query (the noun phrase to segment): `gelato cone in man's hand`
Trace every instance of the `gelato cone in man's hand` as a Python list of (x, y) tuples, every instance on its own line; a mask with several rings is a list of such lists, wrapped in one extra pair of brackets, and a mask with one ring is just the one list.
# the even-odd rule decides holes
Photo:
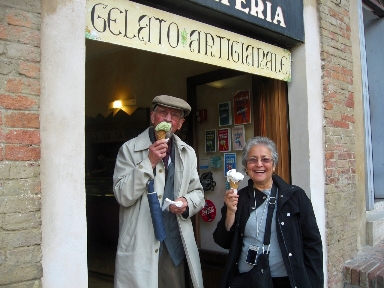
[(168, 133), (171, 129), (171, 124), (166, 122), (161, 122), (155, 127), (156, 135), (157, 140), (166, 139), (167, 132)]
[(240, 181), (244, 179), (244, 175), (242, 173), (238, 172), (236, 172), (236, 169), (232, 169), (227, 172), (227, 180), (230, 184), (230, 188), (234, 190), (235, 193), (237, 193), (238, 186)]

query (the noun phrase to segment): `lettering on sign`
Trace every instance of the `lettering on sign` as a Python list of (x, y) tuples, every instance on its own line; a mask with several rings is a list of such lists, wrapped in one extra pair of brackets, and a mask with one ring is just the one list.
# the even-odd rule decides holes
[[(87, 0), (87, 16), (86, 37), (95, 40), (112, 43), (201, 62), (286, 81), (290, 81), (291, 73), (291, 55), (289, 51), (263, 42), (176, 15), (125, 0), (104, 1)], [(283, 23), (280, 19), (277, 23)]]
[[(268, 1), (256, 0), (236, 0), (235, 3), (234, 8), (244, 13), (257, 17), (266, 21), (271, 22), (282, 27), (286, 27), (283, 10), (281, 6), (274, 7), (272, 2)], [(229, 0), (212, 0), (227, 6), (230, 6)]]

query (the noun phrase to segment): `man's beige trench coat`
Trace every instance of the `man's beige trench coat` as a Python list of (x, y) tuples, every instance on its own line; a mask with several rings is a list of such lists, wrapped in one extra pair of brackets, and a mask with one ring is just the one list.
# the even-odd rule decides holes
[[(115, 276), (115, 288), (158, 288), (158, 263), (160, 242), (155, 239), (147, 196), (147, 182), (151, 179), (155, 179), (154, 188), (157, 193), (161, 202), (163, 197), (165, 182), (164, 166), (161, 160), (157, 165), (155, 178), (148, 154), (148, 149), (151, 144), (148, 129), (137, 137), (123, 144), (118, 153), (113, 179), (115, 196), (120, 205), (119, 220), (119, 236), (116, 259)], [(175, 199), (179, 197), (185, 197), (188, 203), (190, 217), (200, 211), (203, 207), (205, 202), (202, 188), (197, 171), (197, 161), (195, 151), (175, 135), (175, 168), (174, 183)], [(199, 255), (190, 218), (186, 219), (177, 216), (181, 236), (194, 288), (203, 288), (203, 283)]]

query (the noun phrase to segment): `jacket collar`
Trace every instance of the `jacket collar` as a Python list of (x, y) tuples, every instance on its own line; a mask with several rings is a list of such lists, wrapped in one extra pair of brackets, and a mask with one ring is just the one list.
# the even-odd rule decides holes
[[(276, 185), (278, 189), (278, 206), (282, 205), (285, 201), (289, 199), (293, 193), (297, 190), (297, 186), (291, 185), (287, 183), (279, 176), (275, 174), (272, 177), (274, 185)], [(253, 192), (254, 190), (253, 186), (253, 182), (250, 178), (248, 181), (248, 185), (246, 189), (247, 197), (248, 198), (250, 202), (254, 202)]]
[(287, 183), (279, 176), (275, 174), (271, 176), (273, 177), (272, 178), (274, 183), (278, 188), (279, 190), (279, 194), (282, 194), (289, 197), (296, 189), (291, 189), (295, 187)]

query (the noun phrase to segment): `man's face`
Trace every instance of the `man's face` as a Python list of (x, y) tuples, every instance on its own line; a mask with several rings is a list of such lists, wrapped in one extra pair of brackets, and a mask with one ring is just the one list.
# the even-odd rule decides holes
[(154, 127), (156, 127), (159, 123), (164, 122), (170, 123), (171, 125), (171, 132), (174, 133), (178, 130), (181, 129), (183, 123), (185, 119), (182, 116), (182, 112), (181, 110), (168, 107), (163, 107), (165, 106), (158, 105), (155, 109), (155, 110), (151, 112), (151, 122)]

